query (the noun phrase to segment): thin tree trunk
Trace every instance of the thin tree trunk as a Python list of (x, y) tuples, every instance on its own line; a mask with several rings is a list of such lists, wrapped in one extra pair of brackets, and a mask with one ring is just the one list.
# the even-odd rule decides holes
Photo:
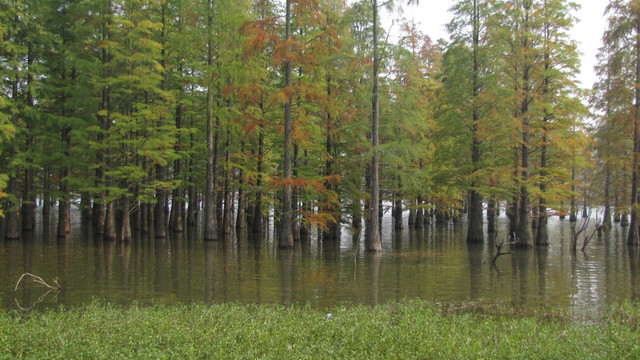
[[(22, 229), (29, 232), (35, 228), (35, 207), (36, 197), (34, 183), (34, 159), (28, 154), (35, 144), (35, 128), (34, 119), (30, 116), (25, 114), (24, 118), (26, 123), (27, 130), (25, 147), (27, 156), (26, 161), (28, 165), (24, 169), (23, 198), (21, 219), (22, 221)], [(28, 47), (27, 64), (28, 68), (27, 83), (27, 88), (30, 88), (33, 81), (32, 67), (34, 62), (32, 45), (30, 43)], [(33, 109), (34, 105), (33, 91), (26, 91), (27, 97), (27, 107)]]
[(122, 202), (123, 209), (123, 213), (121, 227), (120, 237), (120, 241), (126, 242), (131, 241), (132, 237), (132, 233), (131, 228), (129, 211), (130, 209), (130, 198), (125, 195)]
[[(5, 233), (5, 240), (16, 240), (20, 239), (20, 219), (19, 210), (18, 209), (14, 210), (10, 210), (5, 213), (6, 218)], [(8, 183), (8, 194), (17, 194), (17, 180), (14, 175), (10, 175)], [(13, 204), (14, 207), (17, 204)]]
[[(480, 142), (479, 125), (479, 97), (480, 93), (479, 74), (478, 53), (480, 29), (480, 21), (479, 10), (477, 0), (473, 0), (473, 69), (472, 90), (473, 94), (472, 125), (472, 167), (474, 172), (477, 171), (481, 160)], [(475, 176), (473, 176), (469, 199), (469, 219), (467, 235), (467, 242), (478, 243), (484, 241), (482, 207), (482, 197), (477, 188), (478, 184)]]
[[(640, 241), (639, 223), (637, 206), (640, 201), (638, 190), (638, 175), (640, 163), (640, 86), (635, 86), (634, 110), (635, 110), (633, 121), (634, 125), (634, 134), (633, 141), (634, 149), (633, 158), (632, 181), (631, 208), (631, 215), (630, 224), (627, 241), (627, 245), (638, 245)], [(635, 22), (634, 29), (636, 42), (635, 43), (635, 84), (640, 83), (640, 16), (636, 15), (638, 17)]]
[(488, 203), (487, 213), (488, 233), (490, 234), (494, 234), (498, 232), (497, 222), (499, 209), (495, 197), (490, 197)]
[(225, 179), (224, 189), (225, 193), (224, 203), (223, 226), (223, 233), (227, 239), (231, 233), (232, 223), (232, 219), (231, 178), (231, 134), (230, 129), (227, 125), (227, 138), (226, 142)]
[(114, 205), (114, 201), (109, 201), (106, 206), (104, 225), (103, 238), (105, 240), (112, 240), (116, 239), (115, 213)]
[(531, 115), (530, 111), (531, 95), (531, 63), (530, 54), (526, 53), (531, 49), (532, 45), (529, 38), (529, 30), (530, 4), (525, 4), (524, 25), (524, 33), (523, 46), (525, 63), (523, 69), (523, 84), (522, 91), (524, 96), (521, 109), (522, 123), (521, 167), (521, 175), (519, 211), (518, 238), (517, 246), (524, 247), (531, 247), (533, 243), (532, 244), (530, 209), (530, 194), (528, 186), (529, 174), (530, 136), (531, 138), (530, 129)]
[(215, 165), (213, 108), (213, 81), (212, 77), (213, 53), (213, 0), (208, 0), (208, 21), (207, 25), (208, 37), (208, 58), (207, 62), (209, 75), (207, 91), (207, 151), (206, 174), (205, 212), (204, 237), (204, 241), (212, 241), (217, 239), (216, 202), (215, 190), (216, 163)]
[[(538, 230), (536, 236), (536, 245), (548, 245), (547, 212), (546, 198), (547, 166), (547, 137), (548, 125), (550, 120), (550, 116), (545, 107), (543, 120), (541, 146), (540, 163), (540, 182), (539, 187), (541, 195), (538, 211)], [(551, 68), (550, 63), (549, 45), (550, 37), (549, 23), (547, 21), (544, 26), (545, 36), (545, 51), (544, 56), (545, 62), (544, 66), (545, 72), (543, 95), (546, 101), (549, 95), (550, 77), (548, 74)], [(545, 11), (547, 7), (545, 0)]]
[[(240, 168), (238, 181), (239, 185), (238, 194), (236, 221), (236, 232), (238, 233), (242, 232), (245, 228), (245, 222), (246, 198), (243, 187), (245, 180), (244, 175), (244, 171)], [(244, 139), (241, 143), (241, 153), (244, 153), (245, 149), (245, 144)]]
[(370, 191), (370, 198), (369, 221), (365, 238), (365, 250), (370, 251), (377, 252), (382, 250), (382, 244), (380, 231), (379, 204), (380, 200), (379, 187), (379, 137), (378, 133), (379, 123), (379, 77), (378, 73), (379, 69), (378, 46), (378, 4), (377, 0), (372, 0), (373, 10), (373, 78), (372, 101), (372, 124), (371, 139), (372, 149)]
[[(290, 94), (285, 104), (284, 125), (284, 153), (283, 176), (284, 185), (283, 187), (282, 210), (279, 248), (289, 248), (293, 247), (294, 243), (292, 228), (293, 217), (291, 204), (293, 199), (292, 182), (292, 167), (291, 140), (292, 128), (291, 110), (292, 102)], [(286, 0), (286, 23), (285, 42), (288, 42), (291, 36), (291, 8), (290, 0)], [(291, 62), (288, 58), (285, 64), (285, 88), (288, 89), (291, 85)]]
[[(252, 232), (257, 234), (262, 232), (262, 217), (263, 219), (262, 210), (262, 191), (263, 181), (262, 177), (264, 163), (263, 156), (264, 158), (264, 130), (263, 125), (259, 125), (258, 154), (257, 174), (256, 184), (257, 192), (255, 198), (254, 212), (252, 218)], [(260, 107), (264, 114), (262, 103)]]

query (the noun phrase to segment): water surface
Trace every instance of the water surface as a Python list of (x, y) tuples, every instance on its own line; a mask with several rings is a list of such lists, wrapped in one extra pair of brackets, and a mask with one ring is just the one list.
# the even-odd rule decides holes
[[(311, 242), (300, 244), (295, 250), (279, 251), (272, 235), (260, 240), (242, 233), (226, 241), (204, 242), (197, 233), (174, 234), (163, 240), (139, 234), (131, 243), (93, 239), (90, 229), (81, 227), (78, 220), (68, 241), (60, 241), (43, 233), (42, 228), (19, 241), (4, 241), (0, 246), (0, 278), (0, 310), (23, 308), (45, 309), (62, 305), (69, 307), (101, 299), (115, 303), (171, 304), (197, 302), (213, 303), (226, 302), (284, 304), (308, 304), (317, 308), (327, 309), (340, 304), (376, 304), (403, 298), (417, 298), (447, 302), (499, 302), (507, 305), (565, 309), (578, 314), (596, 313), (611, 302), (639, 299), (639, 248), (626, 246), (626, 229), (616, 225), (591, 241), (585, 252), (570, 250), (571, 223), (554, 217), (549, 220), (550, 246), (528, 250), (519, 250), (499, 258), (495, 266), (490, 263), (495, 250), (492, 240), (478, 245), (465, 243), (465, 221), (429, 225), (417, 231), (394, 231), (390, 218), (383, 218), (383, 253), (371, 254), (362, 251), (362, 234), (352, 234), (345, 228), (340, 242), (321, 242), (314, 236)], [(16, 281), (25, 271), (40, 276), (49, 283), (57, 275), (64, 290), (50, 292), (31, 283), (24, 283), (14, 292)], [(501, 216), (499, 241), (504, 239), (507, 219)]]

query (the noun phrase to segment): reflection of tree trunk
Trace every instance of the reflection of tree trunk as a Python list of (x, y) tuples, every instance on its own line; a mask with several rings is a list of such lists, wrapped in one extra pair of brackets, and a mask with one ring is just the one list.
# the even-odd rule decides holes
[(182, 252), (183, 236), (182, 232), (174, 232), (171, 236), (170, 242), (171, 252), (171, 269), (172, 287), (173, 291), (177, 294), (181, 293), (180, 284), (181, 286), (181, 270), (183, 267), (181, 263)]
[[(484, 266), (482, 256), (484, 246), (482, 243), (472, 242), (467, 242), (467, 249), (469, 261), (469, 299), (473, 302), (481, 296), (480, 292), (483, 287), (482, 280), (482, 270)], [(489, 243), (490, 249), (493, 244)]]
[(545, 246), (536, 247), (537, 272), (538, 288), (538, 297), (542, 299), (546, 299), (546, 284), (547, 270), (547, 266), (549, 251), (549, 247)]
[(294, 250), (290, 249), (285, 250), (280, 252), (279, 257), (282, 292), (282, 304), (286, 306), (290, 306), (294, 299), (295, 270), (294, 259)]
[(381, 252), (367, 252), (365, 255), (365, 260), (367, 263), (369, 270), (370, 287), (369, 288), (369, 304), (373, 306), (379, 304), (379, 279), (381, 264), (382, 255)]
[(130, 267), (131, 249), (131, 243), (121, 243), (120, 246), (121, 246), (122, 268), (122, 284), (123, 288), (127, 288), (129, 284), (129, 271)]
[(61, 277), (62, 279), (66, 278), (68, 274), (67, 275), (69, 264), (69, 244), (70, 242), (63, 238), (58, 238), (57, 244), (58, 258), (58, 264), (57, 275)]
[(115, 250), (115, 241), (109, 241), (104, 243), (104, 251), (105, 279), (108, 281), (112, 279), (113, 271), (113, 262)]
[(638, 248), (628, 247), (627, 250), (629, 260), (630, 282), (630, 297), (636, 299), (639, 295), (638, 282), (639, 284), (638, 277), (639, 279), (638, 269), (640, 260), (639, 257), (640, 253)]
[(254, 298), (257, 303), (262, 303), (261, 290), (261, 279), (263, 278), (262, 269), (262, 258), (261, 253), (262, 249), (261, 234), (248, 234), (248, 259), (252, 258), (251, 262), (254, 266), (252, 279), (253, 277), (255, 280), (255, 294)]
[(205, 257), (205, 303), (209, 305), (214, 302), (215, 276), (215, 270), (217, 243), (207, 241), (204, 243)]

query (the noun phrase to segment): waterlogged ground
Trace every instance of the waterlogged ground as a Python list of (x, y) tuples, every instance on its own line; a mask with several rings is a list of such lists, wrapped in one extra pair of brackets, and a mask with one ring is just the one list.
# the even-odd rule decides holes
[[(403, 298), (417, 298), (447, 303), (497, 303), (516, 307), (564, 309), (575, 314), (593, 314), (613, 303), (625, 300), (637, 301), (640, 297), (639, 249), (625, 245), (626, 229), (616, 226), (591, 242), (585, 252), (570, 250), (570, 222), (554, 218), (549, 220), (550, 246), (531, 250), (523, 250), (499, 258), (495, 266), (490, 263), (495, 249), (491, 240), (482, 245), (468, 245), (465, 240), (466, 223), (432, 224), (419, 231), (394, 231), (389, 218), (383, 220), (384, 251), (376, 256), (362, 251), (362, 236), (344, 229), (341, 242), (329, 243), (318, 242), (316, 238), (292, 251), (279, 251), (271, 235), (264, 239), (254, 239), (246, 235), (228, 240), (206, 243), (195, 233), (186, 232), (162, 240), (140, 236), (130, 243), (106, 242), (94, 239), (76, 220), (70, 239), (60, 242), (54, 237), (44, 236), (41, 229), (21, 241), (0, 242), (0, 310), (20, 308), (45, 309), (61, 305), (72, 306), (91, 303), (95, 299), (121, 304), (227, 303), (306, 304), (321, 310), (344, 304), (377, 304)], [(50, 291), (24, 280), (14, 292), (16, 282), (25, 271), (40, 276), (50, 284), (55, 276), (64, 289)], [(498, 242), (505, 238), (507, 221), (503, 216)]]

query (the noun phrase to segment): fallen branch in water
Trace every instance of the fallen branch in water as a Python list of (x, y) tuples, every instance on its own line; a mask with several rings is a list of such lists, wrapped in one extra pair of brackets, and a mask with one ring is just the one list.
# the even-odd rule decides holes
[(49, 289), (62, 289), (62, 288), (57, 281), (58, 277), (57, 276), (52, 280), (55, 285), (56, 286), (52, 286), (46, 283), (41, 277), (34, 275), (30, 273), (23, 273), (22, 275), (17, 282), (14, 288), (14, 291), (17, 291), (17, 289), (20, 283), (25, 276), (31, 277), (35, 283), (41, 284)]
[[(507, 255), (512, 253), (513, 251), (511, 247), (511, 246), (516, 244), (518, 241), (517, 237), (516, 240), (506, 243), (504, 241), (500, 243), (495, 245), (497, 250), (492, 260), (492, 264), (496, 265), (495, 264), (497, 259), (502, 255)], [(502, 252), (502, 248), (506, 246), (509, 246), (509, 251), (507, 252)]]

